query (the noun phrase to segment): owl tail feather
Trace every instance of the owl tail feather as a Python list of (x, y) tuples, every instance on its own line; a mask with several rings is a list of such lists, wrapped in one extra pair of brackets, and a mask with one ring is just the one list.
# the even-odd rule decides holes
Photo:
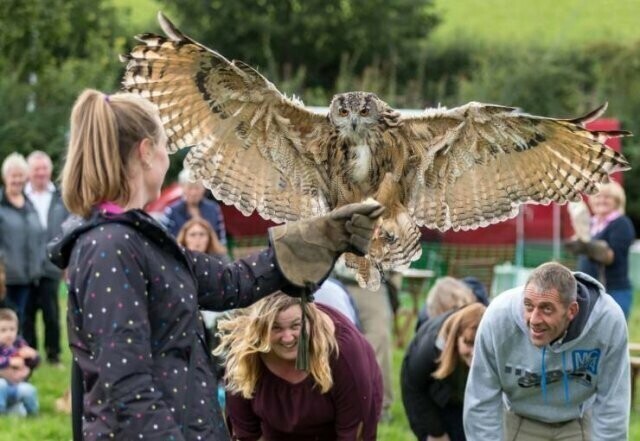
[(392, 269), (399, 270), (407, 268), (412, 261), (419, 259), (421, 253), (420, 232), (416, 224), (406, 210), (401, 210), (392, 217), (384, 219), (379, 231), (372, 241), (368, 255), (362, 257), (349, 253), (344, 254), (346, 267), (355, 271), (355, 278), (361, 287), (376, 291), (380, 287), (381, 272)]

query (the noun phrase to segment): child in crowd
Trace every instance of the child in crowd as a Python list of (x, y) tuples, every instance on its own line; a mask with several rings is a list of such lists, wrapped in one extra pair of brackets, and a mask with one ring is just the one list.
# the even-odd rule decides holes
[(18, 325), (18, 318), (16, 313), (10, 309), (0, 309), (0, 415), (10, 411), (23, 415), (37, 415), (39, 406), (36, 388), (27, 381), (33, 369), (37, 366), (39, 359), (37, 352), (26, 344), (24, 340), (17, 335)]
[(227, 253), (227, 248), (222, 244), (210, 223), (205, 218), (192, 218), (185, 223), (178, 233), (176, 241), (181, 245), (190, 250), (209, 254), (217, 257), (225, 261), (229, 261)]

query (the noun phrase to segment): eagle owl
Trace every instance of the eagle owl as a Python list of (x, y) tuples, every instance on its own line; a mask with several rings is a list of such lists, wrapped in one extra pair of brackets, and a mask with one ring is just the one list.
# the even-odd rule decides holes
[(308, 111), (299, 100), (286, 98), (268, 80), (244, 62), (230, 60), (189, 38), (159, 13), (159, 21), (167, 37), (151, 34), (137, 36), (142, 43), (122, 59), (128, 62), (123, 82), (124, 89), (144, 96), (156, 104), (169, 139), (169, 152), (191, 146), (184, 165), (222, 202), (233, 205), (246, 215), (255, 210), (262, 216), (280, 223), (321, 214), (347, 203), (374, 198), (387, 208), (367, 256), (345, 255), (345, 263), (356, 271), (358, 282), (374, 289), (379, 283), (379, 270), (405, 267), (420, 256), (419, 227), (465, 230), (486, 226), (515, 216), (520, 203), (562, 203), (581, 199), (581, 192), (594, 193), (598, 183), (607, 182), (609, 173), (629, 168), (625, 158), (602, 144), (608, 137), (625, 135), (620, 131), (589, 131), (583, 125), (605, 111), (605, 105), (578, 119), (557, 119), (528, 115), (510, 107), (472, 102), (457, 108), (426, 109), (420, 116), (403, 117), (373, 93), (355, 91), (334, 96), (327, 116)]

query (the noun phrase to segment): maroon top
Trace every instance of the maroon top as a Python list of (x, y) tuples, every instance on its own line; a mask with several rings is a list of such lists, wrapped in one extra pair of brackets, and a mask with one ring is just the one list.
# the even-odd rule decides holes
[(359, 425), (363, 423), (362, 440), (375, 440), (382, 401), (382, 382), (380, 370), (372, 348), (359, 331), (342, 315), (329, 307), (315, 305), (329, 316), (335, 324), (340, 357), (332, 357), (330, 363), (334, 384), (328, 393), (321, 394), (311, 375), (298, 384), (292, 384), (274, 374), (261, 363), (262, 374), (256, 386), (253, 399), (247, 400), (238, 395), (227, 394), (227, 410), (234, 440), (251, 441), (258, 440), (262, 435), (266, 441), (302, 441), (309, 440), (318, 441), (355, 440)]

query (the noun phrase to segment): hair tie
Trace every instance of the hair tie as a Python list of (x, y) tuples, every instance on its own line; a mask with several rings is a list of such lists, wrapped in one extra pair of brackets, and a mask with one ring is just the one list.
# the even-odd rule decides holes
[(106, 94), (103, 94), (104, 98), (104, 100), (106, 103), (110, 103), (110, 95)]

